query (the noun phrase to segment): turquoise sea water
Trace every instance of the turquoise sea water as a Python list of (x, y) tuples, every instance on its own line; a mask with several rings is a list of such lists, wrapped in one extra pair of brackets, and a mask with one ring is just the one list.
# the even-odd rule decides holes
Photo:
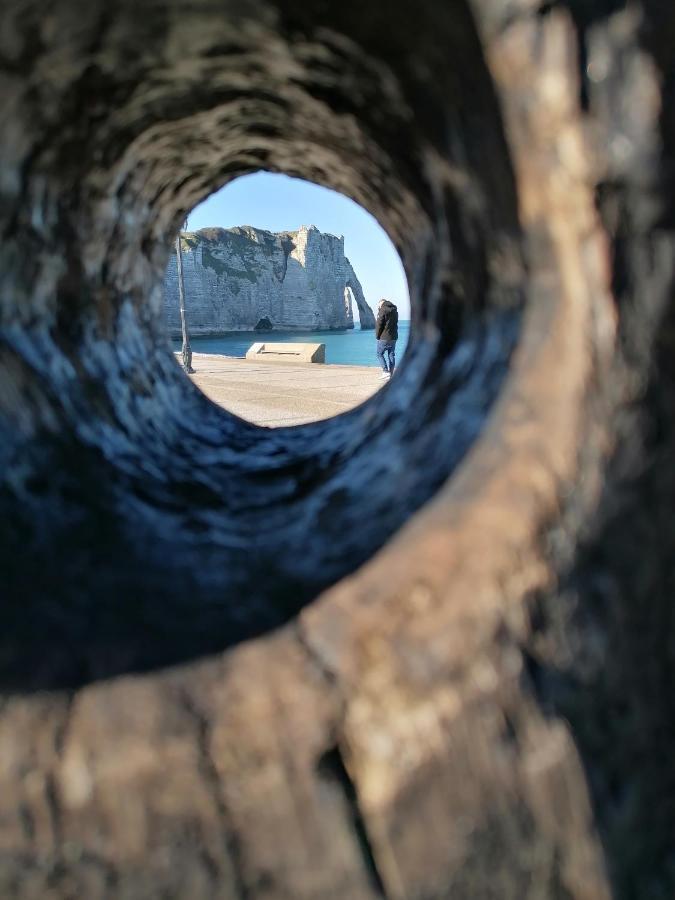
[[(191, 345), (194, 352), (217, 354), (235, 357), (244, 357), (250, 345), (261, 340), (267, 343), (276, 342), (324, 343), (326, 347), (326, 363), (335, 364), (377, 366), (375, 334), (373, 330), (363, 331), (356, 329), (336, 332), (275, 332), (262, 334), (255, 332), (238, 332), (216, 337), (191, 337)], [(399, 321), (399, 337), (396, 348), (397, 362), (401, 359), (408, 342), (410, 326), (410, 321)], [(174, 340), (173, 345), (175, 350), (180, 350), (181, 340)]]

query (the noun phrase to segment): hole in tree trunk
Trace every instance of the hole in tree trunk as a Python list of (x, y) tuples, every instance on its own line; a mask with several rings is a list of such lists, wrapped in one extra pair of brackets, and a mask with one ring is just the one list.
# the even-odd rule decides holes
[[(225, 2), (122, 4), (12, 0), (1, 7), (0, 66), (4, 104), (0, 144), (0, 564), (3, 600), (0, 634), (0, 793), (3, 798), (0, 894), (31, 897), (51, 894), (155, 896), (419, 897), (479, 894), (608, 898), (673, 896), (672, 723), (673, 293), (674, 14), (669, 3), (533, 4), (484, 0), (402, 3)], [(177, 231), (194, 204), (236, 177), (264, 169), (340, 190), (376, 216), (399, 252), (409, 278), (414, 326), (405, 365), (379, 402), (301, 429), (264, 430), (215, 408), (175, 366), (162, 321), (162, 280)]]
[[(450, 28), (443, 63), (410, 127), (414, 91), (407, 97), (403, 80), (392, 94), (389, 64), (365, 77), (353, 52), (330, 39), (314, 44), (339, 71), (366, 78), (370, 97), (362, 103), (342, 79), (326, 79), (281, 30), (272, 40), (289, 59), (295, 55), (303, 76), (290, 81), (271, 57), (264, 67), (263, 92), (248, 63), (260, 41), (235, 27), (234, 39), (241, 49), (215, 77), (170, 76), (146, 99), (133, 98), (134, 85), (153, 74), (114, 64), (104, 78), (118, 100), (92, 122), (87, 103), (59, 111), (70, 123), (43, 148), (36, 129), (30, 167), (23, 172), (25, 199), (16, 201), (4, 284), (11, 286), (3, 320), (14, 325), (4, 340), (4, 373), (18, 394), (8, 394), (3, 418), (7, 465), (3, 503), (4, 578), (9, 597), (30, 598), (29, 605), (12, 605), (0, 641), (1, 674), (6, 684), (24, 688), (71, 685), (129, 670), (145, 669), (212, 652), (280, 625), (325, 588), (359, 567), (444, 483), (477, 436), (502, 382), (518, 332), (520, 296), (512, 275), (507, 284), (494, 269), (489, 296), (485, 294), (490, 256), (510, 246), (517, 261), (519, 237), (511, 172), (493, 92), (469, 17), (463, 16)], [(203, 193), (260, 166), (338, 188), (374, 214), (392, 239), (409, 274), (414, 323), (407, 364), (376, 408), (363, 407), (338, 419), (292, 432), (265, 433), (211, 406), (177, 371), (163, 338), (161, 282), (177, 228)], [(469, 95), (461, 85), (470, 76), (471, 108), (485, 124), (479, 135), (453, 124), (452, 165), (463, 172), (471, 191), (445, 186), (445, 170), (430, 162), (449, 150), (435, 125), (442, 110), (451, 109), (458, 124)], [(217, 71), (224, 60), (188, 39), (174, 60)], [(30, 227), (31, 185), (41, 183), (48, 214), (39, 232)], [(461, 254), (455, 256), (447, 242), (450, 221), (467, 230)], [(446, 323), (459, 305), (464, 309), (462, 329), (446, 335)], [(214, 48), (231, 24), (218, 16), (212, 23)], [(83, 135), (87, 152), (72, 153), (71, 135)], [(49, 492), (31, 490), (49, 472)], [(140, 102), (140, 119), (129, 112)]]
[[(302, 180), (263, 172), (238, 179), (210, 196), (189, 214), (164, 276), (164, 318), (182, 368), (194, 375), (193, 382), (214, 402), (244, 419), (266, 427), (292, 426), (322, 420), (349, 411), (372, 397), (384, 385), (377, 336), (395, 341), (396, 364), (400, 367), (410, 333), (410, 307), (406, 278), (396, 249), (374, 218), (345, 196)], [(380, 296), (391, 302), (379, 331), (374, 317)], [(291, 222), (320, 222), (322, 230), (313, 224), (289, 229)]]
[[(131, 99), (138, 71), (114, 65), (105, 78), (119, 100), (92, 124), (86, 104), (59, 113), (71, 123), (43, 152), (36, 130), (31, 168), (22, 175), (27, 186), (47, 177), (44, 226), (38, 233), (28, 225), (33, 194), (16, 203), (12, 245), (17, 251), (3, 277), (11, 288), (3, 319), (15, 322), (3, 343), (4, 376), (17, 387), (5, 403), (3, 432), (7, 465), (2, 507), (5, 583), (9, 597), (29, 599), (11, 605), (0, 642), (4, 683), (23, 689), (75, 684), (129, 670), (146, 669), (209, 653), (280, 625), (325, 588), (359, 567), (441, 486), (476, 438), (501, 384), (518, 331), (519, 291), (494, 273), (489, 299), (484, 290), (489, 255), (510, 243), (515, 260), (519, 241), (512, 178), (490, 82), (468, 17), (453, 26), (447, 52), (454, 62), (432, 85), (410, 128), (411, 97), (392, 92), (388, 68), (367, 77), (369, 100), (360, 106), (346, 76), (360, 77), (358, 56), (331, 40), (316, 44), (344, 75), (330, 85), (309, 60), (299, 81), (292, 82), (268, 59), (264, 94), (249, 76), (248, 59), (254, 48), (245, 28), (236, 33), (242, 48), (215, 79), (168, 77), (150, 99)], [(414, 322), (407, 364), (379, 404), (294, 432), (265, 433), (211, 406), (177, 371), (163, 338), (161, 282), (178, 225), (207, 188), (261, 166), (338, 188), (374, 214), (394, 241), (409, 275)], [(418, 162), (449, 151), (435, 124), (443, 108), (460, 117), (467, 95), (460, 85), (470, 71), (472, 108), (486, 123), (479, 136), (456, 129), (454, 165), (471, 180), (471, 193), (441, 186), (444, 169)], [(224, 61), (188, 40), (179, 51), (184, 63), (217, 67)], [(471, 201), (471, 227), (459, 257), (447, 245), (448, 223), (460, 229)], [(448, 337), (444, 325), (461, 305), (464, 327)], [(73, 153), (69, 135), (86, 133), (86, 152)], [(294, 41), (275, 36), (282, 55), (295, 56)], [(474, 204), (478, 195), (490, 196), (490, 216)], [(142, 117), (125, 116), (125, 106), (140, 102)], [(237, 71), (244, 80), (236, 91), (226, 87)], [(226, 23), (214, 22), (213, 48)], [(491, 166), (476, 164), (490, 146)], [(49, 490), (31, 490), (48, 476)], [(261, 136), (259, 122), (275, 127)], [(261, 316), (259, 328), (275, 324)]]

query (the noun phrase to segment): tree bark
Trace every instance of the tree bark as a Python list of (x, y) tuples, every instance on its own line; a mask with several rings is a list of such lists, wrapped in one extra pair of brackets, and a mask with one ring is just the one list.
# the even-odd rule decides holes
[[(660, 900), (673, 895), (674, 618), (675, 222), (674, 13), (667, 4), (501, 1), (386, 3), (203, 0), (198, 6), (158, 0), (138, 15), (137, 3), (64, 0), (46, 13), (29, 0), (9, 0), (0, 13), (0, 77), (6, 104), (0, 138), (0, 564), (3, 588), (0, 669), (0, 897), (148, 898), (475, 900)], [(370, 209), (398, 246), (410, 283), (414, 324), (400, 375), (371, 403), (329, 422), (278, 431), (258, 428), (212, 406), (176, 369), (161, 320), (161, 280), (176, 232), (189, 209), (229, 178), (263, 167), (331, 185)]]

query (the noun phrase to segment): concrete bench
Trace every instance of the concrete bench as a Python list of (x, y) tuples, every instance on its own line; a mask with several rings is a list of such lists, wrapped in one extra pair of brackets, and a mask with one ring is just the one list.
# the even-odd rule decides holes
[(325, 363), (325, 344), (321, 343), (267, 343), (259, 342), (251, 345), (246, 354), (246, 359), (261, 361), (315, 363)]

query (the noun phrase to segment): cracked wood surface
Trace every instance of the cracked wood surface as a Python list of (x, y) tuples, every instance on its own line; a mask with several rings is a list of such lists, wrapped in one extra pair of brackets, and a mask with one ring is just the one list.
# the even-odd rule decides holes
[[(0, 643), (0, 897), (211, 898), (270, 900), (498, 898), (502, 900), (657, 900), (672, 893), (672, 699), (673, 473), (673, 124), (667, 102), (675, 93), (668, 55), (675, 15), (647, 2), (632, 6), (520, 2), (326, 4), (278, 2), (180, 4), (163, 0), (139, 16), (136, 5), (64, 2), (47, 14), (24, 0), (10, 0), (1, 13), (0, 78), (8, 102), (0, 138), (3, 242), (0, 248), (0, 526), (5, 616)], [(345, 191), (375, 214), (399, 247), (408, 273), (415, 320), (404, 366), (382, 399), (330, 422), (268, 434), (207, 404), (177, 370), (160, 328), (161, 277), (174, 234), (189, 207), (232, 175), (261, 167), (304, 176)]]

